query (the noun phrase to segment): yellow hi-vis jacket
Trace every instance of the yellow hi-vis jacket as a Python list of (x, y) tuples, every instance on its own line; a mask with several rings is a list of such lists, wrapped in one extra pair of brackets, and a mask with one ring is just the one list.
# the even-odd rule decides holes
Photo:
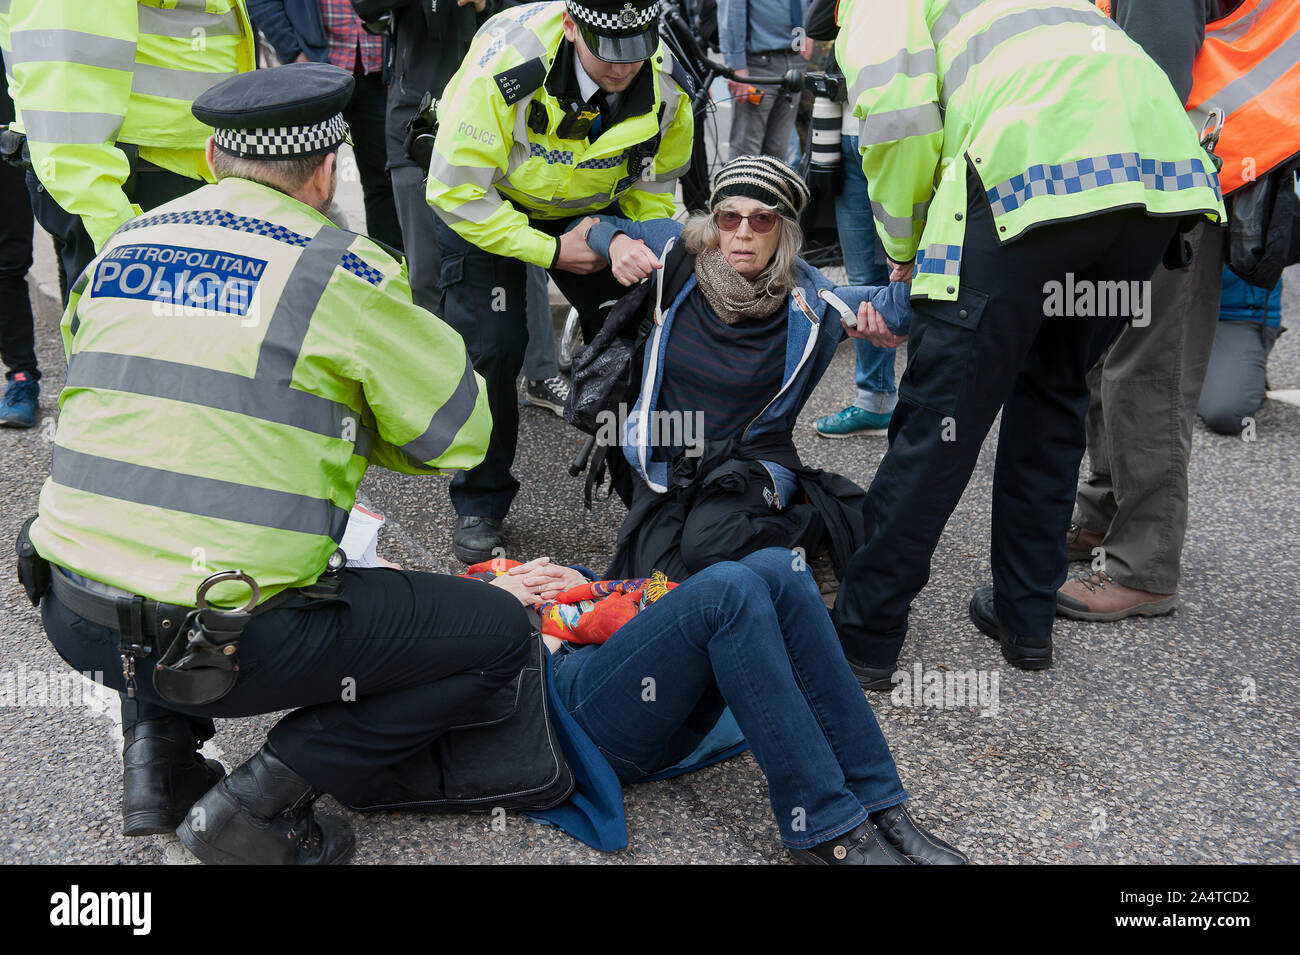
[(34, 172), (48, 193), (67, 213), (80, 216), (97, 250), (119, 226), (140, 212), (122, 190), (131, 173), (129, 159), (115, 144), (137, 145), (141, 159), (191, 179), (212, 181), (202, 150), (211, 131), (189, 112), (193, 99), (217, 83), (255, 67), (255, 42), (242, 0), (0, 0), (0, 17), (8, 7), (8, 38), (0, 33), (10, 90), (17, 112), (17, 127), (26, 132)]
[[(368, 462), (409, 474), (475, 467), (484, 455), (492, 425), (482, 379), (474, 373), (460, 335), (412, 301), (405, 267), (379, 244), (335, 227), (319, 212), (271, 188), (230, 177), (143, 215), (116, 232), (73, 289), (61, 328), (69, 362), (51, 460), (31, 538), (43, 557), (80, 575), (153, 599), (193, 606), (198, 583), (219, 570), (243, 569), (259, 583), (263, 597), (316, 581), (339, 540)], [(223, 605), (248, 599), (243, 585), (226, 585), (212, 596)]]
[(1224, 213), (1216, 172), (1166, 75), (1135, 42), (1086, 0), (901, 0), (845, 0), (835, 53), (848, 83), (850, 108), (861, 123), (859, 142), (877, 229), (889, 257), (900, 263), (917, 257), (913, 296), (952, 301), (958, 297), (967, 205), (967, 164), (977, 172), (1002, 242), (1012, 241), (1034, 226), (1126, 207), (1144, 207), (1150, 215), (1204, 214), (1222, 221)]
[[(529, 218), (562, 219), (600, 210), (617, 200), (625, 216), (637, 221), (673, 216), (676, 181), (689, 166), (693, 142), (693, 116), (690, 98), (673, 75), (672, 57), (663, 43), (642, 69), (653, 69), (653, 106), (646, 112), (613, 124), (595, 140), (560, 138), (556, 132), (564, 106), (543, 86), (564, 37), (561, 19), (564, 2), (532, 3), (499, 13), (480, 28), (461, 67), (449, 83), (438, 106), (439, 127), (428, 177), (427, 199), (441, 218), (468, 242), (490, 252), (549, 268), (557, 253), (557, 239), (529, 226)], [(546, 109), (546, 129), (539, 133), (529, 126), (530, 104), (541, 103)], [(646, 162), (637, 162), (635, 154), (657, 139), (653, 154)]]

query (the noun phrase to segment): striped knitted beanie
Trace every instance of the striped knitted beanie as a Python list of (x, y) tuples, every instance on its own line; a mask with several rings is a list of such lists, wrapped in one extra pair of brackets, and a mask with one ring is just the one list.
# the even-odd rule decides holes
[(797, 220), (809, 200), (809, 189), (792, 168), (773, 156), (740, 156), (724, 165), (715, 175), (709, 203), (710, 210), (716, 210), (723, 200), (733, 197), (747, 197), (774, 207), (784, 216)]

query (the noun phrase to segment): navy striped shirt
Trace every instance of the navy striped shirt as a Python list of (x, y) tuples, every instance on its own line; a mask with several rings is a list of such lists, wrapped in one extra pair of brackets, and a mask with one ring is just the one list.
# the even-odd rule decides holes
[[(784, 306), (767, 318), (741, 321), (731, 326), (724, 323), (716, 315), (697, 284), (677, 309), (671, 329), (662, 371), (663, 377), (657, 408), (661, 412), (702, 413), (702, 434), (698, 428), (691, 432), (695, 440), (719, 441), (738, 436), (778, 392), (783, 384), (789, 310)], [(669, 441), (677, 436), (662, 427), (654, 458), (672, 460), (685, 445)]]

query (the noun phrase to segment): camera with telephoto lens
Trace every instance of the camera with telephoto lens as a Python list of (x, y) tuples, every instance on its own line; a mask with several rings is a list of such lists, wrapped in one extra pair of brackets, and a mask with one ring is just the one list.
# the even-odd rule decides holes
[(816, 97), (825, 98), (838, 103), (847, 103), (847, 87), (843, 76), (837, 73), (815, 72), (810, 71), (803, 75), (803, 89), (811, 93)]

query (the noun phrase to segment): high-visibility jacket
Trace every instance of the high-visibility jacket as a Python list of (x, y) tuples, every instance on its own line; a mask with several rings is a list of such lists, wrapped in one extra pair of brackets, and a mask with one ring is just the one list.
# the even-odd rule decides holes
[(191, 179), (212, 181), (203, 152), (210, 130), (190, 114), (192, 100), (216, 83), (255, 67), (255, 42), (242, 0), (0, 0), (0, 15), (8, 6), (8, 37), (1, 36), (10, 89), (18, 111), (18, 127), (26, 132), (34, 171), (51, 197), (67, 212), (79, 216), (98, 250), (118, 226), (139, 213), (121, 188), (131, 174), (130, 161), (115, 143), (138, 146), (141, 159)]
[(917, 257), (913, 296), (955, 301), (959, 288), (967, 202), (967, 161), (976, 172), (987, 195), (1000, 240), (1012, 241), (1034, 226), (1126, 207), (1145, 207), (1152, 215), (1224, 214), (1215, 171), (1164, 72), (1128, 37), (1086, 0), (1060, 0), (1049, 7), (1036, 0), (897, 0), (891, 3), (846, 0), (835, 52), (848, 83), (877, 230), (890, 258), (902, 263)]
[[(372, 240), (334, 227), (321, 213), (273, 189), (247, 180), (225, 179), (132, 220), (113, 237), (74, 287), (61, 327), (69, 364), (52, 453), (51, 473), (43, 488), (31, 539), (43, 557), (76, 573), (151, 598), (193, 606), (197, 584), (217, 570), (242, 569), (259, 582), (264, 597), (315, 581), (339, 541), (368, 462), (409, 474), (474, 467), (485, 454), (491, 423), (483, 381), (474, 372), (459, 334), (413, 302), (404, 265)], [(213, 599), (246, 600), (248, 592), (237, 584)]]
[[(693, 140), (693, 111), (682, 80), (674, 79), (672, 56), (662, 41), (653, 57), (641, 68), (654, 70), (651, 108), (606, 128), (595, 142), (556, 135), (564, 107), (543, 85), (564, 37), (561, 20), (564, 2), (532, 3), (506, 10), (484, 23), (438, 105), (439, 126), (428, 177), (427, 199), (444, 221), (467, 241), (485, 250), (546, 267), (554, 262), (558, 240), (529, 226), (529, 218), (562, 219), (600, 210), (617, 200), (625, 216), (638, 221), (673, 216), (676, 181), (689, 166)], [(546, 107), (545, 130), (539, 132), (529, 126), (530, 104), (537, 102)]]
[(1214, 107), (1223, 109), (1226, 119), (1215, 151), (1224, 160), (1219, 182), (1225, 195), (1263, 175), (1300, 151), (1300, 4), (1292, 0), (1247, 0), (1228, 16), (1206, 25), (1205, 41), (1193, 67), (1193, 87), (1186, 105), (1199, 128)]

